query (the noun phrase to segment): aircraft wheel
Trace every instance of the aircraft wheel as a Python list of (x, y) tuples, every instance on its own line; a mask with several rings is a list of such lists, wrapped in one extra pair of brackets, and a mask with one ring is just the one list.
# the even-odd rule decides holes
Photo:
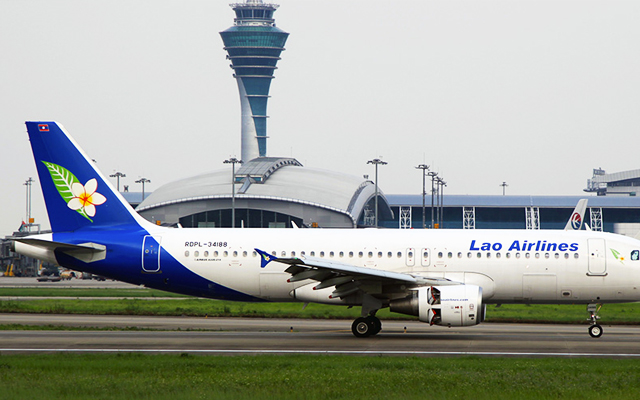
[(373, 333), (373, 327), (371, 323), (365, 318), (360, 317), (355, 320), (352, 325), (352, 333), (357, 337), (361, 338), (371, 336)]
[(376, 335), (381, 331), (382, 325), (380, 319), (374, 316), (369, 316), (364, 319), (371, 325), (371, 335)]
[(603, 332), (603, 330), (601, 326), (597, 324), (593, 324), (595, 325), (591, 325), (588, 330), (589, 331), (589, 335), (593, 338), (598, 338), (602, 336)]

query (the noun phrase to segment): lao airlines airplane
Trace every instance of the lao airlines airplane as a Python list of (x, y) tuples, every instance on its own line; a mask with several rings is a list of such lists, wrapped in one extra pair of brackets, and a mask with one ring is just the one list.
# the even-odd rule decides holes
[[(70, 268), (152, 288), (201, 297), (226, 300), (318, 303), (361, 307), (361, 316), (352, 323), (352, 333), (358, 337), (377, 335), (383, 326), (375, 313), (386, 306), (393, 312), (417, 316), (424, 323), (443, 326), (472, 326), (484, 321), (486, 304), (524, 303), (529, 304), (587, 304), (591, 320), (590, 335), (599, 338), (604, 330), (597, 323), (597, 304), (640, 301), (640, 241), (620, 235), (582, 230), (464, 230), (284, 229), (273, 231), (262, 229), (185, 229), (160, 227), (145, 220), (135, 212), (61, 126), (54, 122), (26, 122), (27, 127), (53, 233), (15, 239), (14, 248), (16, 252)], [(574, 229), (581, 225), (582, 215), (572, 216)]]

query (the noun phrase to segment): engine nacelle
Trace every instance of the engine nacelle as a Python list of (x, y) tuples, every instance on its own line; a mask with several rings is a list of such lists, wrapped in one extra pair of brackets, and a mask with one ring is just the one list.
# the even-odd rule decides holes
[(439, 286), (423, 287), (414, 291), (412, 295), (402, 299), (390, 301), (390, 311), (399, 313), (418, 316), (420, 321), (429, 323), (431, 325), (456, 326), (467, 326), (476, 325), (484, 321), (486, 307), (482, 300), (482, 288), (475, 285), (457, 285), (455, 286)]

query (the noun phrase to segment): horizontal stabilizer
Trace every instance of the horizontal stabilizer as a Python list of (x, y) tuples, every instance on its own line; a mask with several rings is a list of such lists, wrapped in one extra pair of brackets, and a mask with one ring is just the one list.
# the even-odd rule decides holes
[(32, 238), (19, 238), (17, 239), (13, 239), (14, 241), (38, 248), (51, 251), (51, 252), (60, 251), (84, 262), (88, 263), (105, 259), (106, 255), (106, 246), (100, 244), (94, 243), (72, 244), (45, 240)]

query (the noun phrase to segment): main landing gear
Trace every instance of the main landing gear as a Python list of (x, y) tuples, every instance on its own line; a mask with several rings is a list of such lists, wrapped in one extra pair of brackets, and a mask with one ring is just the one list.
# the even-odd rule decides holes
[(588, 304), (587, 309), (590, 316), (589, 319), (592, 323), (588, 329), (589, 335), (593, 338), (597, 338), (601, 337), (603, 333), (603, 329), (596, 321), (601, 318), (597, 314), (601, 308), (603, 304)]
[(377, 334), (381, 331), (382, 325), (380, 319), (374, 316), (370, 315), (366, 317), (360, 317), (355, 320), (352, 325), (352, 331), (355, 336), (360, 338), (372, 336)]

